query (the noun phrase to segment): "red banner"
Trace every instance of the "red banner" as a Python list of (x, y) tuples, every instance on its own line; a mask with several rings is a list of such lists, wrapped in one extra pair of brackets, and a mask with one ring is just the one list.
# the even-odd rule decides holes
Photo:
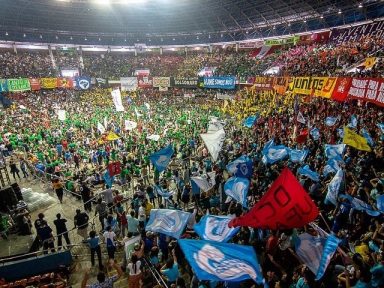
[(342, 78), (338, 77), (337, 80), (336, 85), (332, 94), (332, 99), (338, 101), (343, 101), (347, 98), (349, 89), (350, 89), (352, 79), (350, 78)]
[(348, 97), (365, 101), (372, 102), (380, 106), (384, 106), (384, 79), (374, 78), (352, 78), (351, 85), (348, 91)]
[(272, 90), (273, 88), (273, 86), (274, 78), (270, 77), (255, 77), (253, 88), (256, 90)]
[(36, 91), (41, 89), (40, 83), (39, 79), (35, 78), (30, 78), (29, 80), (31, 88), (32, 91)]
[(57, 78), (57, 88), (61, 88), (72, 89), (74, 86), (73, 79), (69, 78)]
[(137, 77), (138, 87), (145, 88), (149, 88), (153, 86), (152, 83), (152, 77), (142, 75), (138, 75)]
[(267, 192), (257, 204), (246, 214), (234, 219), (229, 223), (229, 227), (246, 226), (257, 228), (274, 230), (283, 229), (300, 228), (316, 219), (319, 213), (319, 210), (310, 197), (289, 169), (285, 168), (280, 175), (275, 181)]
[(107, 168), (107, 169), (109, 173), (110, 177), (117, 175), (121, 173), (121, 164), (118, 160), (117, 162), (113, 162), (108, 165)]

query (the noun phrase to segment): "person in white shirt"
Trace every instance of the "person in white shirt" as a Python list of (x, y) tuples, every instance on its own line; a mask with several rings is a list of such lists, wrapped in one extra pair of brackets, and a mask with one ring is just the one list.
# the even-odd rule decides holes
[(145, 225), (146, 217), (145, 209), (145, 205), (144, 201), (143, 201), (139, 208), (138, 213), (138, 215), (139, 225), (141, 229), (144, 229)]
[(116, 236), (115, 232), (112, 231), (112, 227), (110, 226), (108, 226), (103, 234), (103, 236), (105, 240), (107, 250), (109, 258), (110, 259), (114, 259), (114, 255), (116, 250), (116, 241), (115, 243)]
[(128, 281), (128, 287), (131, 288), (139, 288), (141, 287), (141, 283), (142, 273), (140, 267), (141, 269), (141, 262), (135, 254), (134, 253), (131, 257), (131, 261), (127, 266), (127, 270), (129, 274)]

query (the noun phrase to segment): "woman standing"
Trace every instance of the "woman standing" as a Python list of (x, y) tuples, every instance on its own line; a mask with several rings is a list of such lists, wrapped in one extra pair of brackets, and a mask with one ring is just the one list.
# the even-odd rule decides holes
[(12, 174), (15, 181), (16, 179), (16, 173), (17, 175), (20, 180), (19, 169), (18, 170), (17, 166), (14, 159), (12, 158), (10, 161), (10, 171)]
[(140, 267), (141, 269), (141, 262), (135, 254), (134, 253), (131, 257), (131, 262), (127, 265), (127, 269), (129, 274), (128, 279), (128, 287), (131, 288), (138, 288), (142, 287), (141, 278), (142, 280), (142, 273)]
[(63, 188), (63, 184), (60, 180), (60, 179), (55, 177), (52, 181), (52, 185), (55, 192), (61, 204), (63, 200), (63, 195), (64, 191)]

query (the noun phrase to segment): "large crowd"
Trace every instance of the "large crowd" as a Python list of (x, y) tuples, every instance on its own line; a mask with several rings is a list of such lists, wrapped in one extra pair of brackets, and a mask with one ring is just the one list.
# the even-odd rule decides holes
[[(248, 197), (250, 207), (257, 203), (285, 167), (289, 167), (319, 208), (322, 216), (316, 219), (316, 225), (341, 239), (338, 252), (332, 258), (323, 278), (319, 282), (295, 252), (295, 237), (305, 232), (315, 236), (318, 232), (309, 225), (295, 229), (273, 230), (242, 227), (230, 242), (250, 246), (255, 249), (268, 287), (310, 288), (315, 287), (384, 287), (384, 219), (382, 215), (371, 216), (363, 210), (357, 210), (346, 198), (338, 197), (336, 205), (325, 204), (324, 200), (333, 173), (323, 174), (324, 168), (328, 163), (324, 150), (325, 144), (338, 144), (344, 141), (339, 129), (350, 124), (352, 115), (357, 121), (352, 128), (359, 133), (364, 129), (371, 137), (371, 152), (361, 151), (348, 145), (339, 164), (346, 175), (338, 193), (352, 196), (370, 205), (373, 210), (378, 211), (376, 199), (384, 193), (383, 129), (384, 117), (381, 107), (353, 100), (341, 103), (321, 98), (304, 99), (294, 95), (279, 96), (269, 92), (258, 92), (252, 89), (238, 91), (235, 101), (215, 100), (212, 92), (202, 92), (205, 96), (187, 100), (175, 95), (174, 91), (160, 92), (153, 89), (122, 94), (124, 112), (115, 112), (109, 89), (98, 88), (83, 92), (60, 90), (29, 92), (7, 95), (14, 103), (0, 114), (1, 153), (8, 159), (9, 169), (14, 179), (20, 178), (18, 170), (51, 180), (59, 202), (65, 201), (64, 190), (80, 195), (85, 207), (74, 214), (75, 226), (85, 245), (90, 247), (93, 266), (97, 256), (100, 272), (93, 287), (112, 287), (114, 281), (127, 273), (129, 288), (146, 286), (146, 276), (152, 267), (161, 274), (167, 286), (180, 288), (227, 287), (260, 287), (251, 280), (236, 282), (199, 281), (175, 239), (165, 235), (144, 230), (152, 209), (165, 208), (190, 211), (192, 215), (181, 238), (186, 239), (199, 239), (193, 227), (206, 214), (239, 216), (247, 212), (235, 199), (222, 199), (222, 187), (230, 176), (226, 168), (227, 164), (245, 154), (252, 159), (253, 169)], [(176, 72), (181, 76), (190, 76), (202, 66), (219, 65), (218, 73), (245, 76), (261, 73), (260, 66), (282, 65), (284, 73), (299, 75), (339, 75), (341, 69), (363, 60), (368, 54), (381, 48), (382, 39), (363, 39), (358, 43), (346, 43), (340, 47), (322, 44), (285, 48), (260, 60), (248, 58), (246, 53), (193, 54), (188, 56), (148, 56), (130, 57), (110, 55), (83, 56), (85, 69), (92, 76), (116, 77), (122, 73), (130, 73), (137, 67), (147, 67), (159, 74)], [(262, 159), (264, 146), (272, 138), (276, 145), (284, 145), (292, 149), (309, 149), (305, 164), (320, 175), (319, 182), (297, 172), (301, 165), (286, 158), (273, 164), (265, 164)], [(36, 63), (17, 61), (17, 56), (8, 51), (2, 62), (4, 75), (25, 73), (34, 76), (50, 70), (49, 61), (42, 55)], [(207, 131), (212, 116), (225, 122), (225, 140), (217, 161), (213, 161), (199, 134)], [(42, 241), (46, 252), (62, 245), (62, 236), (59, 243), (53, 242), (53, 231), (41, 213), (33, 228)], [(149, 155), (172, 143), (175, 152), (171, 164), (160, 174), (150, 162)], [(192, 190), (191, 176), (204, 175), (212, 171), (216, 172), (214, 187), (207, 192)], [(116, 256), (117, 243), (126, 241), (140, 234), (142, 239), (119, 264)], [(102, 178), (107, 165), (118, 160), (123, 165), (112, 185)], [(109, 277), (103, 271), (105, 265), (100, 246), (106, 247), (110, 267), (116, 269), (117, 275)], [(92, 210), (96, 212), (102, 232), (87, 229)], [(57, 234), (66, 235), (65, 223), (58, 214), (55, 224)], [(251, 127), (244, 127), (243, 119), (254, 114), (260, 115)], [(297, 141), (297, 135), (314, 128), (318, 129), (319, 137), (306, 133), (303, 141)], [(174, 196), (164, 198), (156, 192), (155, 185), (167, 191), (175, 191)], [(380, 62), (371, 73), (378, 77), (384, 73)], [(136, 121), (137, 125), (135, 129), (126, 129), (124, 120)], [(325, 124), (326, 117), (338, 118), (334, 126)], [(58, 109), (66, 110), (66, 119), (58, 120)], [(89, 280), (86, 272), (82, 285), (84, 288)], [(150, 135), (160, 135), (158, 140), (151, 140)], [(306, 120), (297, 122), (298, 113)], [(63, 236), (69, 245), (72, 241)]]

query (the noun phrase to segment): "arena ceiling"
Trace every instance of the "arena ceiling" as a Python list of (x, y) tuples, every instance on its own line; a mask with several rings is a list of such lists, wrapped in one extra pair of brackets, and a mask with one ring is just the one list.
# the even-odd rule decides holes
[(173, 45), (224, 42), (283, 35), (327, 28), (377, 18), (384, 15), (384, 6), (382, 0), (365, 0), (361, 1), (349, 0), (240, 0), (236, 1), (232, 0), (2, 0), (0, 4), (0, 39), (14, 41), (34, 41), (58, 43), (128, 45), (143, 43), (149, 45)]

